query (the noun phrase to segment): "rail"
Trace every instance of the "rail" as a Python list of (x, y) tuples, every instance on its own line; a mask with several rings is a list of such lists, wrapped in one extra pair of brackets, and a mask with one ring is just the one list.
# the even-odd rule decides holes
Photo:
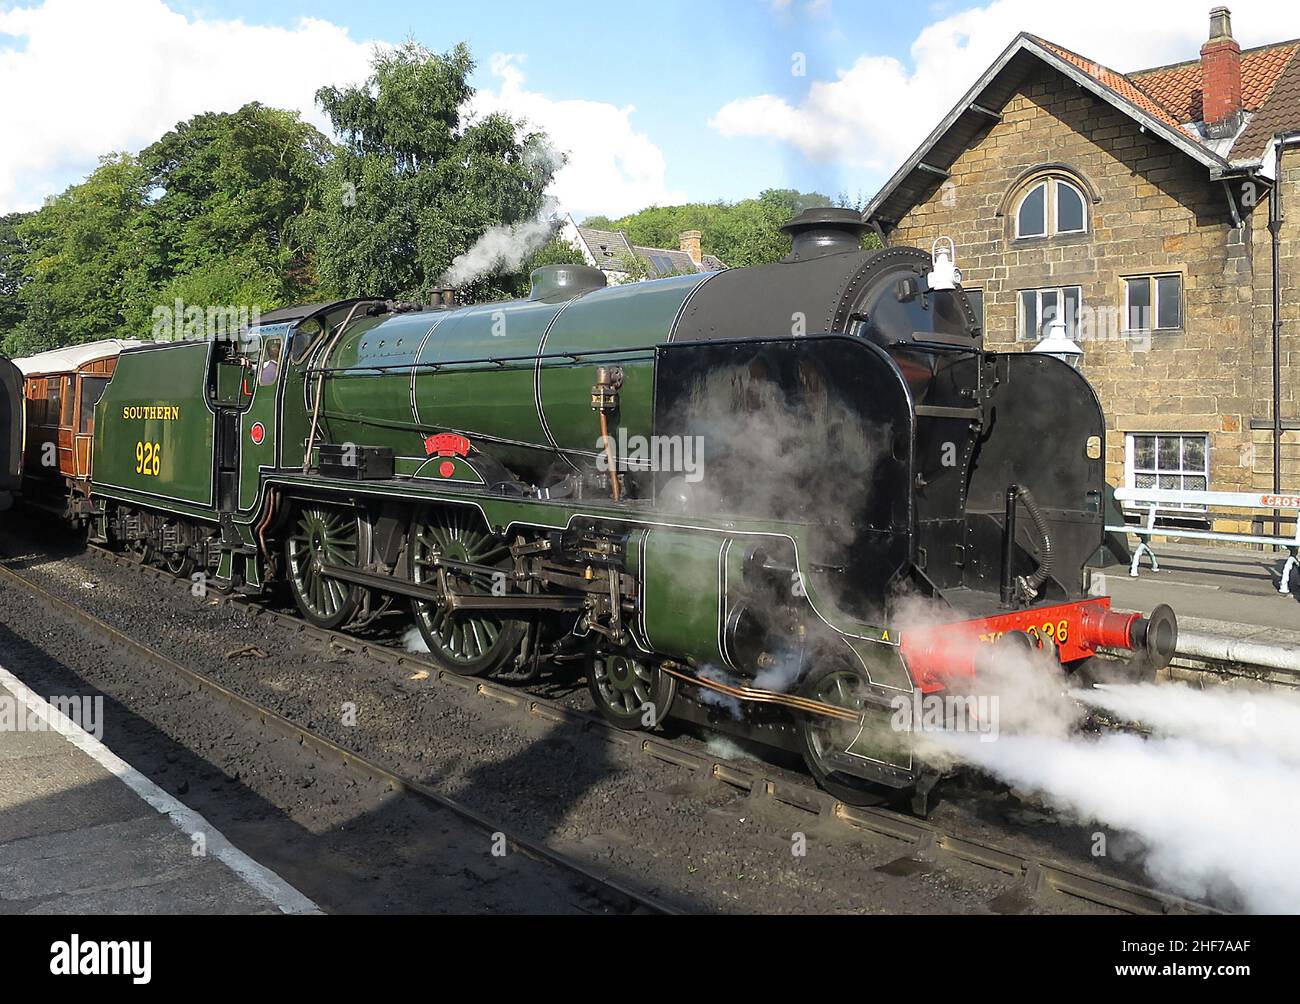
[[(748, 796), (795, 808), (828, 822), (892, 838), (910, 847), (915, 857), (926, 860), (954, 859), (975, 864), (1018, 880), (1015, 887), (1031, 899), (1044, 893), (1053, 893), (1132, 914), (1215, 914), (1223, 912), (1215, 907), (1066, 862), (1024, 854), (983, 839), (947, 831), (927, 821), (881, 806), (854, 807), (803, 781), (787, 777), (763, 764), (752, 765), (719, 759), (715, 754), (663, 736), (618, 730), (597, 715), (496, 682), (452, 674), (416, 654), (370, 640), (310, 625), (296, 616), (253, 604), (238, 595), (217, 596), (220, 602), (245, 607), (277, 627), (314, 638), (331, 651), (343, 651), (397, 667), (418, 667), (430, 673), (430, 684), (474, 693), (517, 710), (521, 716), (538, 718), (577, 729), (598, 731), (611, 743), (683, 769), (696, 776), (747, 792)], [(175, 578), (163, 569), (140, 564), (94, 544), (88, 549), (102, 560), (163, 581), (175, 580), (179, 595), (190, 597), (189, 582)], [(72, 616), (85, 617), (85, 613), (0, 564), (0, 578), (41, 594)], [(620, 887), (624, 899), (644, 904), (647, 898), (641, 891)], [(652, 901), (652, 912), (674, 912), (674, 907)], [(339, 748), (336, 754), (362, 761), (361, 756)], [(191, 679), (195, 672), (172, 663), (172, 667)], [(419, 788), (425, 787), (394, 777), (394, 783)], [(299, 733), (301, 727), (286, 720), (283, 725)], [(385, 772), (385, 768), (366, 762), (370, 770)], [(596, 873), (594, 880), (608, 885), (608, 879)], [(533, 849), (546, 855), (545, 845)], [(141, 646), (152, 657), (159, 655)]]

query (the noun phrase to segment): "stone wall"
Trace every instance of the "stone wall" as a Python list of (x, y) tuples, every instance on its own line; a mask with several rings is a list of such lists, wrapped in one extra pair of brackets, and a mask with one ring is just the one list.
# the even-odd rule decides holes
[[(890, 236), (891, 245), (914, 244), (928, 250), (937, 235), (953, 237), (966, 288), (983, 289), (987, 346), (1022, 351), (1033, 344), (1016, 340), (1019, 290), (1060, 286), (1081, 286), (1083, 313), (1081, 371), (1095, 387), (1107, 414), (1106, 473), (1112, 484), (1123, 484), (1125, 433), (1202, 432), (1209, 436), (1211, 489), (1219, 490), (1271, 489), (1270, 263), (1266, 197), (1261, 193), (1256, 206), (1239, 205), (1243, 226), (1234, 226), (1227, 192), (1200, 164), (1140, 128), (1132, 119), (1045, 66), (1002, 110), (1003, 118), (953, 163), (949, 178), (925, 202), (913, 207)], [(1018, 200), (1036, 169), (1054, 165), (1077, 180), (1089, 198), (1090, 230), (1083, 234), (1014, 239), (1014, 215)], [(1284, 341), (1284, 418), (1299, 415), (1289, 360), (1300, 362), (1300, 297), (1289, 295), (1300, 283), (1300, 153), (1287, 153), (1283, 197), (1292, 208), (1283, 235), (1284, 295), (1287, 336)], [(1125, 276), (1177, 272), (1184, 279), (1182, 329), (1135, 337), (1124, 331)], [(1284, 448), (1284, 487), (1300, 488), (1300, 433), (1291, 433)]]

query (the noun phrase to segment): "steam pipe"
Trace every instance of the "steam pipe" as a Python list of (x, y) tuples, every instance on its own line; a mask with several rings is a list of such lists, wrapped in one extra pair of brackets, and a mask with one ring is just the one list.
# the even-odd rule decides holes
[(1006, 494), (1000, 598), (1003, 606), (1011, 606), (1015, 599), (1015, 585), (1014, 568), (1015, 542), (1017, 527), (1017, 502), (1020, 490), (1019, 485), (1013, 484), (1008, 487)]
[(1026, 488), (1020, 488), (1019, 494), (1040, 537), (1040, 556), (1038, 569), (1025, 581), (1031, 593), (1036, 593), (1049, 576), (1055, 563), (1052, 543), (1045, 519), (1031, 491)]
[(1000, 595), (1003, 606), (1011, 606), (1016, 598), (1016, 578), (1014, 573), (1015, 541), (1017, 529), (1017, 504), (1022, 500), (1040, 539), (1040, 556), (1037, 568), (1024, 582), (1024, 587), (1031, 595), (1035, 594), (1050, 575), (1054, 562), (1053, 546), (1045, 519), (1031, 491), (1017, 484), (1012, 484), (1007, 488)]

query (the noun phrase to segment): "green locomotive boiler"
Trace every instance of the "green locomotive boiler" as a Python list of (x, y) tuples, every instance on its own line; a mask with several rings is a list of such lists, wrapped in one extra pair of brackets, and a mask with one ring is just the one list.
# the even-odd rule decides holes
[[(1102, 410), (1088, 383), (1066, 363), (1038, 354), (986, 352), (968, 297), (918, 248), (861, 249), (861, 218), (844, 210), (810, 210), (789, 224), (793, 252), (778, 264), (609, 287), (599, 270), (561, 265), (537, 270), (528, 300), (461, 307), (358, 300), (274, 311), (237, 341), (180, 342), (125, 350), (96, 412), (93, 491), (82, 509), (95, 537), (186, 576), (210, 575), (218, 588), (256, 595), (285, 581), (305, 619), (338, 629), (398, 602), (407, 603), (436, 664), (461, 674), (534, 674), (554, 660), (584, 659), (593, 700), (605, 717), (625, 728), (653, 728), (671, 714), (801, 753), (820, 783), (848, 801), (913, 790), (924, 774), (907, 735), (889, 724), (899, 699), (949, 689), (1013, 639), (1075, 668), (1103, 647), (1132, 650), (1148, 669), (1169, 660), (1177, 630), (1171, 613), (1121, 614), (1085, 592), (1086, 565), (1103, 540)], [(901, 597), (924, 602), (940, 626), (899, 623)]]

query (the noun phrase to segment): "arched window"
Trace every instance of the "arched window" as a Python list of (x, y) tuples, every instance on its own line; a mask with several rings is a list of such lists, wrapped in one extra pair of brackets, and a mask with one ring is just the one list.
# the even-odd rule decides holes
[(1076, 185), (1060, 177), (1047, 177), (1033, 184), (1022, 195), (1017, 207), (1015, 233), (1017, 239), (1052, 236), (1086, 232), (1088, 228), (1087, 204), (1084, 195)]

